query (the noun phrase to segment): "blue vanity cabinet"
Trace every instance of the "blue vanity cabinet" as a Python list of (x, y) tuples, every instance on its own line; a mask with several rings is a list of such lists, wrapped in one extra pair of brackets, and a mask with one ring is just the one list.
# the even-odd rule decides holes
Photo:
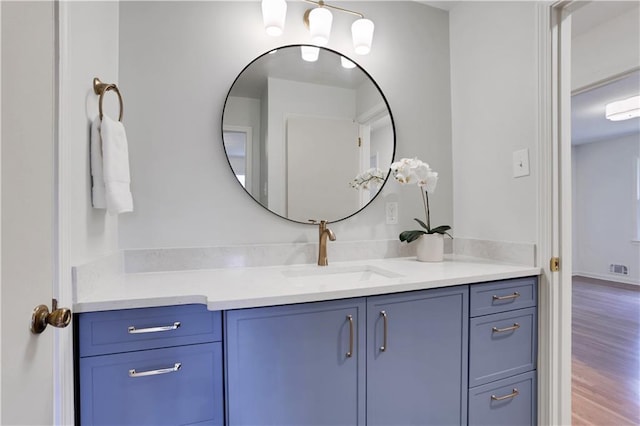
[(203, 304), (84, 313), (76, 315), (77, 388), (76, 397), (79, 424), (88, 425), (163, 425), (196, 424), (222, 426), (224, 422), (223, 399), (223, 373), (221, 312), (209, 312)]
[(468, 425), (521, 425), (532, 426), (536, 424), (536, 406), (537, 308), (537, 277), (529, 277), (473, 285), (470, 289), (469, 366), (469, 396)]
[(307, 425), (360, 425), (365, 426), (365, 327), (366, 303), (364, 298), (226, 311), (225, 316), (225, 341), (227, 426), (252, 425), (302, 426)]
[(367, 298), (367, 425), (464, 425), (467, 420), (467, 370), (468, 286), (454, 287), (373, 297)]

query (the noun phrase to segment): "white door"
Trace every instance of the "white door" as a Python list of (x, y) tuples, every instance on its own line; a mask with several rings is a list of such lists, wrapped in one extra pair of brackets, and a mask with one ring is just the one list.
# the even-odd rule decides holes
[(358, 142), (359, 125), (352, 120), (315, 117), (292, 116), (287, 119), (287, 217), (305, 223), (308, 219), (325, 220), (334, 220), (349, 216), (359, 209), (359, 192), (348, 185), (360, 171), (360, 150)]
[(54, 277), (56, 272), (54, 223), (56, 102), (55, 79), (55, 2), (11, 2), (1, 1), (0, 5), (1, 29), (1, 134), (1, 182), (0, 316), (0, 425), (45, 425), (54, 423), (54, 393), (53, 344), (55, 333), (71, 333), (70, 327), (61, 331), (50, 327), (41, 334), (33, 334), (30, 330), (31, 313), (38, 304), (51, 305)]

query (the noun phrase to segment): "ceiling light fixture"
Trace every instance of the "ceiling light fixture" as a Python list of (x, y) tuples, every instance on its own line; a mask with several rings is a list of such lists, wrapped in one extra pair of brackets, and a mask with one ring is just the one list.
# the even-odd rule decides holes
[[(350, 14), (359, 17), (353, 23), (351, 27), (352, 37), (355, 53), (361, 55), (365, 55), (370, 52), (373, 38), (374, 28), (374, 23), (370, 20), (365, 18), (364, 15), (358, 12), (340, 7), (327, 4), (322, 0), (317, 1), (313, 0), (303, 0), (306, 2), (318, 6), (308, 10), (304, 13), (303, 20), (305, 24), (309, 29), (311, 38), (311, 43), (320, 46), (324, 46), (328, 44), (330, 36), (333, 19), (333, 15), (329, 9)], [(268, 34), (276, 36), (282, 34), (286, 15), (286, 4), (285, 0), (262, 0), (262, 10), (265, 29)]]
[(640, 95), (607, 104), (605, 108), (605, 115), (608, 120), (615, 121), (620, 121), (638, 117), (640, 117)]

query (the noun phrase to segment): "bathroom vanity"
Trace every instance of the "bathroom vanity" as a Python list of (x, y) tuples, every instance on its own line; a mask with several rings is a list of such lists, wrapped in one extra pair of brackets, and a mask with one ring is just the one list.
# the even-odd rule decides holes
[(327, 267), (305, 266), (246, 268), (124, 275), (109, 286), (79, 288), (75, 319), (78, 419), (81, 424), (127, 424), (296, 425), (487, 424), (536, 424), (537, 268), (458, 258), (437, 264), (424, 264), (411, 259), (391, 259), (366, 262), (345, 262)]

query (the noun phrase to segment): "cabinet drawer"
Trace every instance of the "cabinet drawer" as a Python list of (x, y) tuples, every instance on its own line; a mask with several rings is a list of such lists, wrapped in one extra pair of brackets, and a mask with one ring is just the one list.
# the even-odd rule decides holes
[(470, 316), (472, 317), (496, 313), (511, 310), (537, 306), (537, 277), (526, 277), (521, 278), (478, 284), (470, 286)]
[(199, 423), (213, 425), (223, 425), (222, 343), (217, 342), (202, 344), (83, 358), (79, 360), (80, 382), (80, 423), (87, 425), (170, 425)]
[(522, 426), (527, 425), (532, 426), (536, 424), (536, 382), (535, 371), (527, 373), (474, 388), (469, 390), (469, 425), (512, 426)]
[(80, 357), (132, 351), (137, 350), (210, 342), (221, 340), (221, 313), (208, 311), (204, 305), (183, 305), (177, 306), (83, 313), (78, 316), (78, 348)]
[(536, 307), (473, 318), (470, 321), (470, 329), (469, 387), (476, 386), (534, 369), (536, 362), (536, 350), (537, 322)]

